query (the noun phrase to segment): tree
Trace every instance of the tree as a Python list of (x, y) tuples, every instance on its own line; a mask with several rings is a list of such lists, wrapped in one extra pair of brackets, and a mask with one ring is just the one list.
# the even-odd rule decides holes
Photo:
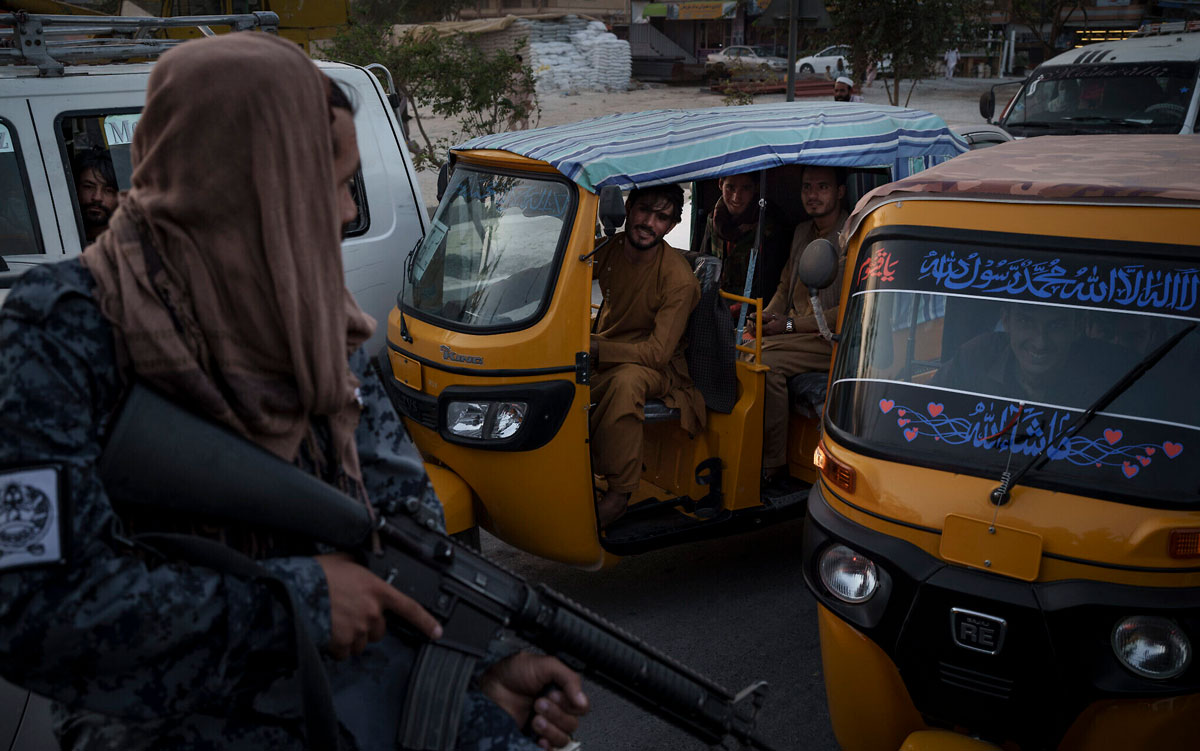
[(850, 66), (856, 78), (861, 82), (869, 64), (888, 60), (892, 77), (886, 87), (890, 104), (899, 104), (901, 80), (912, 79), (905, 106), (917, 82), (929, 75), (946, 50), (979, 38), (982, 34), (980, 0), (829, 0), (827, 7), (834, 25), (833, 32), (836, 39), (850, 46)]
[[(518, 56), (516, 48), (488, 54), (462, 35), (441, 36), (431, 31), (418, 31), (397, 37), (390, 24), (368, 23), (360, 19), (341, 30), (323, 53), (326, 58), (362, 65), (381, 62), (392, 74), (397, 91), (412, 104), (413, 120), (420, 138), (411, 136), (409, 146), (416, 169), (438, 169), (445, 159), (447, 150), (453, 144), (473, 137), (506, 129), (512, 123), (537, 118), (540, 111), (536, 104), (532, 69)], [(422, 108), (444, 117), (459, 119), (459, 128), (448, 138), (432, 140), (426, 132), (421, 117)]]
[(1056, 42), (1062, 34), (1065, 26), (1070, 19), (1077, 14), (1081, 15), (1085, 25), (1087, 24), (1087, 14), (1085, 4), (1079, 0), (1011, 0), (1011, 14), (1012, 20), (1027, 27), (1043, 49), (1045, 59), (1053, 56), (1057, 50)]

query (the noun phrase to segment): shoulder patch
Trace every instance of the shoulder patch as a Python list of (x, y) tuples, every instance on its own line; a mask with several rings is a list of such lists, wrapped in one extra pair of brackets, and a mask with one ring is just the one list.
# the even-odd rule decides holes
[(20, 567), (52, 564), (62, 562), (64, 545), (62, 515), (64, 495), (61, 484), (62, 472), (57, 466), (38, 466), (34, 467), (0, 470), (0, 572)]

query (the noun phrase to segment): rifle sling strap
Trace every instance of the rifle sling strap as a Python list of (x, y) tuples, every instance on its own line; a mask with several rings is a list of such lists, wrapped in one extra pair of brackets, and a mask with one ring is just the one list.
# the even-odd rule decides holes
[(426, 643), (420, 648), (406, 696), (398, 734), (399, 747), (416, 751), (447, 751), (455, 747), (465, 693), (476, 666), (476, 658), (463, 652), (433, 643)]
[(318, 651), (301, 618), (297, 616), (297, 609), (291, 592), (284, 582), (270, 573), (251, 558), (217, 541), (185, 534), (153, 534), (135, 535), (134, 542), (173, 558), (249, 580), (263, 582), (283, 606), (294, 627), (294, 641), (298, 672), (301, 683), (307, 747), (314, 749), (340, 749), (338, 723), (334, 709), (331, 688)]

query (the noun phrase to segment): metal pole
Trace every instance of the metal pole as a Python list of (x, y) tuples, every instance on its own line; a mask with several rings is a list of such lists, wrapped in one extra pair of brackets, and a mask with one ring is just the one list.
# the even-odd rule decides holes
[(787, 83), (786, 102), (793, 102), (795, 98), (795, 65), (797, 57), (797, 20), (800, 0), (789, 0), (789, 27), (788, 50), (788, 67), (786, 79)]

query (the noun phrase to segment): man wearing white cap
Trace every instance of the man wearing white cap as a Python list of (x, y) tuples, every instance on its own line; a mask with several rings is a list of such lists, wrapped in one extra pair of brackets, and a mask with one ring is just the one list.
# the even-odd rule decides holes
[(834, 101), (843, 102), (859, 102), (863, 101), (861, 95), (853, 94), (853, 80), (846, 76), (840, 76), (836, 78), (833, 93)]

